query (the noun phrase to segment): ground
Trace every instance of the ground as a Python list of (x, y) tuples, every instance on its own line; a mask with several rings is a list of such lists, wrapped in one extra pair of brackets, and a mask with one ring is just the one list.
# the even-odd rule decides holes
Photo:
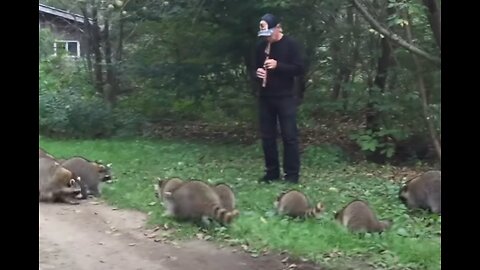
[(106, 270), (111, 269), (138, 270), (143, 269), (172, 270), (219, 270), (292, 269), (314, 270), (323, 268), (284, 261), (286, 256), (276, 255), (266, 255), (255, 258), (241, 251), (228, 247), (219, 247), (210, 242), (203, 240), (186, 241), (177, 243), (163, 241), (161, 235), (169, 232), (164, 228), (148, 229), (145, 225), (148, 215), (138, 212), (113, 208), (100, 201), (85, 201), (78, 205), (39, 203), (39, 240), (40, 260), (39, 265), (41, 270), (60, 269), (82, 270), (87, 269), (99, 269)]

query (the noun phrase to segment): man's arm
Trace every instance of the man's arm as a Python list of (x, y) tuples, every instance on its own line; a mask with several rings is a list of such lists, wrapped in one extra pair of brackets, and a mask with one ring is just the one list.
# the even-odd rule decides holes
[(276, 66), (277, 71), (289, 76), (298, 76), (303, 74), (305, 69), (305, 64), (304, 59), (301, 53), (300, 52), (300, 48), (298, 44), (298, 43), (293, 40), (291, 40), (289, 48), (289, 52), (292, 56), (292, 60), (291, 63), (277, 62), (277, 68)]
[(254, 69), (252, 69), (253, 75), (252, 73), (253, 77), (254, 78), (258, 81), (260, 81), (263, 79), (258, 78), (256, 73), (258, 68), (263, 68), (264, 64), (264, 45), (265, 41), (258, 41), (255, 48), (255, 56), (254, 54), (255, 60), (255, 64)]

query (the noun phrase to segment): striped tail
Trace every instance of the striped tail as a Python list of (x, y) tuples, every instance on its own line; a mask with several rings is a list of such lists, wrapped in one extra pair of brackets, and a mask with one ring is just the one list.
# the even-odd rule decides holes
[(231, 211), (229, 211), (218, 204), (213, 204), (211, 208), (212, 212), (212, 213), (211, 217), (216, 220), (222, 224), (230, 224), (233, 220), (233, 219), (239, 215), (239, 211), (235, 209)]
[(324, 211), (324, 206), (320, 203), (318, 203), (314, 206), (316, 207), (309, 208), (305, 213), (305, 217), (308, 218), (319, 218), (320, 216)]

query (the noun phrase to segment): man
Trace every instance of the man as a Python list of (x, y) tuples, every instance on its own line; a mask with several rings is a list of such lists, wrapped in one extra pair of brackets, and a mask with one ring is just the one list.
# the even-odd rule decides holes
[(280, 23), (273, 14), (265, 14), (260, 21), (258, 36), (265, 38), (256, 46), (256, 76), (261, 86), (259, 92), (259, 108), (260, 128), (265, 161), (266, 173), (261, 181), (268, 182), (280, 179), (280, 169), (277, 144), (277, 121), (279, 122), (284, 149), (283, 158), (283, 166), (286, 182), (298, 183), (299, 179), (300, 163), (297, 125), (296, 121), (297, 101), (294, 92), (294, 84), (295, 76), (303, 75), (304, 69), (304, 60), (301, 56), (299, 46), (293, 39), (283, 34)]

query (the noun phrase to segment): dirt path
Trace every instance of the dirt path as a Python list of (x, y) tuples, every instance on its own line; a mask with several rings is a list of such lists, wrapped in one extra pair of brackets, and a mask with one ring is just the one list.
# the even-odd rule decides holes
[(162, 229), (155, 232), (145, 229), (144, 225), (147, 218), (144, 214), (132, 211), (120, 210), (115, 210), (103, 203), (82, 202), (82, 204), (74, 206), (62, 204), (53, 204), (39, 203), (40, 218), (39, 223), (39, 240), (40, 260), (39, 264), (41, 270), (60, 269), (81, 270), (85, 269), (96, 270), (120, 269), (125, 270), (221, 270), (258, 270), (263, 269), (267, 270), (288, 269), (288, 264), (283, 264), (280, 256), (271, 255), (254, 258), (242, 252), (235, 252), (230, 248), (220, 248), (209, 242), (200, 240), (170, 244), (155, 241), (155, 236), (163, 233)]

